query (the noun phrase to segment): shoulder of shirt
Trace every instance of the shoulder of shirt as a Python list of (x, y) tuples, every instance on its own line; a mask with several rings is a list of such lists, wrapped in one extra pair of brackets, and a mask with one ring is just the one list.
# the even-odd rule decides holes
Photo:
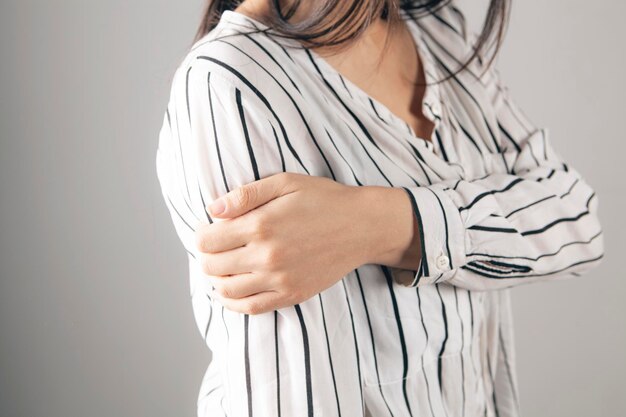
[(217, 27), (197, 41), (189, 50), (180, 63), (174, 75), (174, 83), (183, 84), (189, 72), (193, 80), (205, 78), (209, 72), (212, 78), (219, 78), (222, 83), (215, 83), (214, 88), (222, 85), (226, 88), (237, 87), (246, 95), (251, 90), (263, 90), (266, 95), (275, 89), (265, 88), (260, 81), (267, 78), (266, 68), (272, 68), (271, 57), (263, 50), (271, 50), (277, 48), (268, 37), (260, 33), (251, 31), (247, 28), (238, 28), (233, 26), (219, 23)]
[(465, 42), (471, 41), (472, 33), (468, 32), (468, 27), (466, 18), (462, 8), (459, 5), (459, 0), (451, 0), (437, 12), (439, 16), (456, 31)]
[(476, 35), (469, 29), (465, 15), (457, 0), (445, 1), (442, 6), (436, 7), (428, 13), (423, 16), (420, 11), (415, 19), (420, 27), (426, 32), (426, 37), (427, 41), (436, 42), (440, 46), (448, 47), (452, 46), (457, 50), (465, 50)]
[[(477, 33), (469, 26), (459, 0), (452, 0), (435, 9), (431, 14), (416, 18), (417, 22), (424, 34), (425, 42), (431, 46), (431, 50), (434, 50), (441, 64), (451, 69), (456, 69), (472, 54), (479, 37)], [(477, 76), (486, 70), (484, 59), (473, 59), (466, 70)]]

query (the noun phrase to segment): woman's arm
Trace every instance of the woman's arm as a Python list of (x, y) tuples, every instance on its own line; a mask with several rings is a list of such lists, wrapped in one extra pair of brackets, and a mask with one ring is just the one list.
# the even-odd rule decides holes
[[(376, 240), (367, 224), (368, 207), (362, 207), (356, 195), (359, 188), (345, 185), (324, 177), (309, 175), (294, 147), (288, 146), (289, 136), (281, 122), (294, 116), (285, 112), (292, 108), (284, 104), (279, 96), (267, 97), (247, 80), (254, 77), (241, 74), (234, 66), (225, 67), (206, 60), (191, 58), (176, 72), (160, 138), (157, 156), (157, 171), (163, 194), (179, 237), (189, 255), (190, 268), (204, 273), (198, 285), (216, 289), (213, 294), (226, 308), (241, 312), (255, 314), (299, 303), (324, 290), (367, 261), (368, 245)], [(222, 216), (212, 214), (207, 207), (224, 195), (239, 204), (238, 212), (229, 204)], [(407, 201), (406, 218), (413, 216)], [(309, 145), (300, 143), (297, 149), (304, 149)], [(241, 64), (242, 71), (251, 68)]]
[(445, 282), (461, 287), (476, 290), (492, 290), (527, 283), (581, 274), (598, 264), (604, 253), (602, 229), (598, 216), (598, 199), (595, 192), (578, 171), (564, 161), (552, 147), (547, 129), (535, 128), (509, 95), (496, 70), (492, 69), (482, 78), (494, 107), (499, 128), (500, 149), (508, 149), (507, 156), (515, 155), (509, 162), (509, 172), (493, 174), (480, 179), (448, 181), (423, 187), (409, 187), (405, 189), (413, 204), (414, 213), (419, 226), (421, 263), (413, 275), (394, 268), (395, 276), (406, 275), (397, 279), (410, 287)]
[[(496, 67), (492, 66), (480, 77), (495, 112), (496, 135), (502, 153), (492, 156), (508, 160), (508, 173), (500, 173), (473, 180), (449, 181), (422, 187), (404, 188), (413, 205), (415, 219), (419, 226), (419, 251), (421, 262), (412, 272), (403, 265), (392, 265), (393, 276), (405, 285), (417, 286), (443, 282), (474, 290), (493, 290), (521, 284), (581, 274), (598, 264), (604, 255), (603, 233), (598, 214), (598, 196), (578, 171), (562, 159), (552, 146), (547, 129), (537, 128), (511, 98)], [(468, 48), (476, 43), (477, 35), (468, 30), (464, 16), (455, 0), (440, 11), (439, 20), (455, 27)], [(480, 75), (484, 67), (480, 63), (467, 69)]]
[[(475, 180), (454, 180), (426, 186), (405, 188), (366, 186), (345, 188), (349, 199), (341, 202), (337, 195), (324, 191), (325, 184), (293, 177), (287, 178), (285, 187), (310, 196), (322, 206), (334, 206), (327, 214), (317, 212), (302, 216), (309, 230), (317, 217), (334, 216), (335, 220), (344, 219), (343, 236), (364, 242), (359, 246), (353, 246), (355, 254), (362, 252), (364, 262), (390, 266), (395, 280), (404, 285), (417, 286), (444, 282), (472, 290), (493, 290), (521, 284), (581, 274), (598, 263), (603, 255), (603, 237), (597, 211), (597, 195), (577, 171), (562, 161), (550, 146), (545, 130), (536, 130), (525, 138), (510, 138), (512, 144), (518, 151), (510, 174), (494, 174)], [(251, 183), (220, 198), (228, 208), (221, 218), (236, 217), (280, 196), (267, 178)], [(283, 218), (293, 217), (295, 212), (305, 213), (306, 202), (296, 200), (281, 210), (274, 208), (274, 215)], [(214, 241), (227, 234), (215, 228), (205, 230), (203, 241)], [(288, 237), (297, 232), (294, 228), (285, 234), (282, 244), (289, 245)], [(519, 111), (507, 97), (510, 112)], [(501, 121), (503, 130), (510, 119), (505, 117)], [(323, 249), (311, 252), (323, 256)], [(242, 193), (256, 197), (241, 198)], [(289, 230), (289, 225), (280, 225), (285, 230)]]
[[(420, 226), (420, 243), (421, 263), (409, 285), (414, 286), (443, 282), (474, 290), (496, 289), (543, 280), (581, 274), (597, 264), (603, 255), (603, 238), (597, 210), (598, 206), (596, 193), (573, 168), (558, 160), (541, 133), (535, 133), (524, 146), (523, 154), (516, 164), (518, 174), (495, 174), (476, 181), (463, 180), (424, 187), (406, 189), (414, 205), (414, 212)], [(525, 164), (537, 164), (532, 168)]]
[(208, 225), (219, 227), (221, 220), (210, 215), (206, 207), (220, 196), (262, 177), (285, 170), (285, 158), (274, 138), (274, 125), (271, 113), (265, 108), (262, 100), (243, 83), (237, 83), (234, 73), (230, 74), (218, 65), (189, 54), (179, 66), (173, 77), (168, 103), (159, 137), (156, 159), (156, 168), (161, 191), (179, 239), (188, 254), (190, 270), (194, 271), (191, 283), (193, 294), (195, 287), (203, 287), (207, 291), (214, 287), (206, 275), (209, 266), (198, 242), (198, 232)]

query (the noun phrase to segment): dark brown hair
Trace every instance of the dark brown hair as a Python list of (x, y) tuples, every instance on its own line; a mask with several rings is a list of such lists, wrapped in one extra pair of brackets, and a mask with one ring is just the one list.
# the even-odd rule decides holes
[[(267, 0), (270, 6), (268, 15), (264, 16), (263, 23), (270, 27), (275, 35), (298, 40), (305, 47), (311, 48), (324, 47), (341, 47), (355, 39), (366, 30), (370, 23), (378, 17), (395, 21), (400, 18), (400, 9), (405, 10), (411, 18), (418, 19), (423, 16), (435, 13), (439, 9), (449, 4), (453, 0), (306, 0), (315, 2), (307, 18), (294, 23), (289, 21), (303, 0), (291, 0), (288, 7), (281, 5), (280, 0)], [(478, 36), (472, 53), (455, 72), (437, 82), (442, 82), (462, 71), (475, 59), (483, 60), (486, 52), (491, 51), (485, 70), (492, 64), (503, 41), (510, 11), (510, 0), (490, 0), (482, 30)], [(195, 37), (196, 42), (216, 26), (224, 10), (234, 10), (243, 0), (208, 0), (202, 20)], [(461, 16), (460, 12), (453, 7), (453, 11)]]

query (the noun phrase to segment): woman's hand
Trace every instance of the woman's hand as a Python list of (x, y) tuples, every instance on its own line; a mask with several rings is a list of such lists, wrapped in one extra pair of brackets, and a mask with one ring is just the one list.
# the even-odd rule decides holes
[[(258, 314), (299, 303), (330, 287), (351, 271), (363, 264), (381, 261), (386, 257), (393, 263), (400, 260), (412, 240), (412, 213), (409, 201), (403, 190), (386, 187), (360, 187), (343, 185), (328, 178), (292, 173), (279, 173), (240, 187), (214, 201), (209, 207), (209, 214), (217, 221), (201, 226), (196, 233), (202, 267), (215, 289), (213, 294), (226, 308), (248, 314)], [(392, 204), (399, 212), (385, 210), (386, 204)], [(403, 213), (400, 220), (389, 218)]]

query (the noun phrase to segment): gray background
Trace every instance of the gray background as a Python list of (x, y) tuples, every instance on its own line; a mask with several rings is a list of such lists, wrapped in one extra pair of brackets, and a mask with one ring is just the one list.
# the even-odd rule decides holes
[[(2, 0), (0, 10), (0, 417), (193, 416), (199, 382), (210, 357), (196, 328), (191, 309), (184, 251), (177, 241), (157, 184), (154, 163), (157, 139), (173, 71), (189, 45), (200, 15), (201, 1), (131, 0)], [(555, 147), (597, 189), (606, 237), (607, 257), (602, 266), (586, 276), (567, 281), (531, 285), (514, 290), (519, 373), (523, 408), (525, 416), (626, 416), (625, 388), (626, 352), (624, 295), (626, 286), (620, 262), (620, 247), (624, 242), (623, 197), (625, 81), (625, 7), (622, 1), (528, 0), (517, 2), (499, 67), (514, 97), (537, 124), (550, 127)], [(464, 1), (465, 10), (475, 26), (480, 23), (485, 2)]]

